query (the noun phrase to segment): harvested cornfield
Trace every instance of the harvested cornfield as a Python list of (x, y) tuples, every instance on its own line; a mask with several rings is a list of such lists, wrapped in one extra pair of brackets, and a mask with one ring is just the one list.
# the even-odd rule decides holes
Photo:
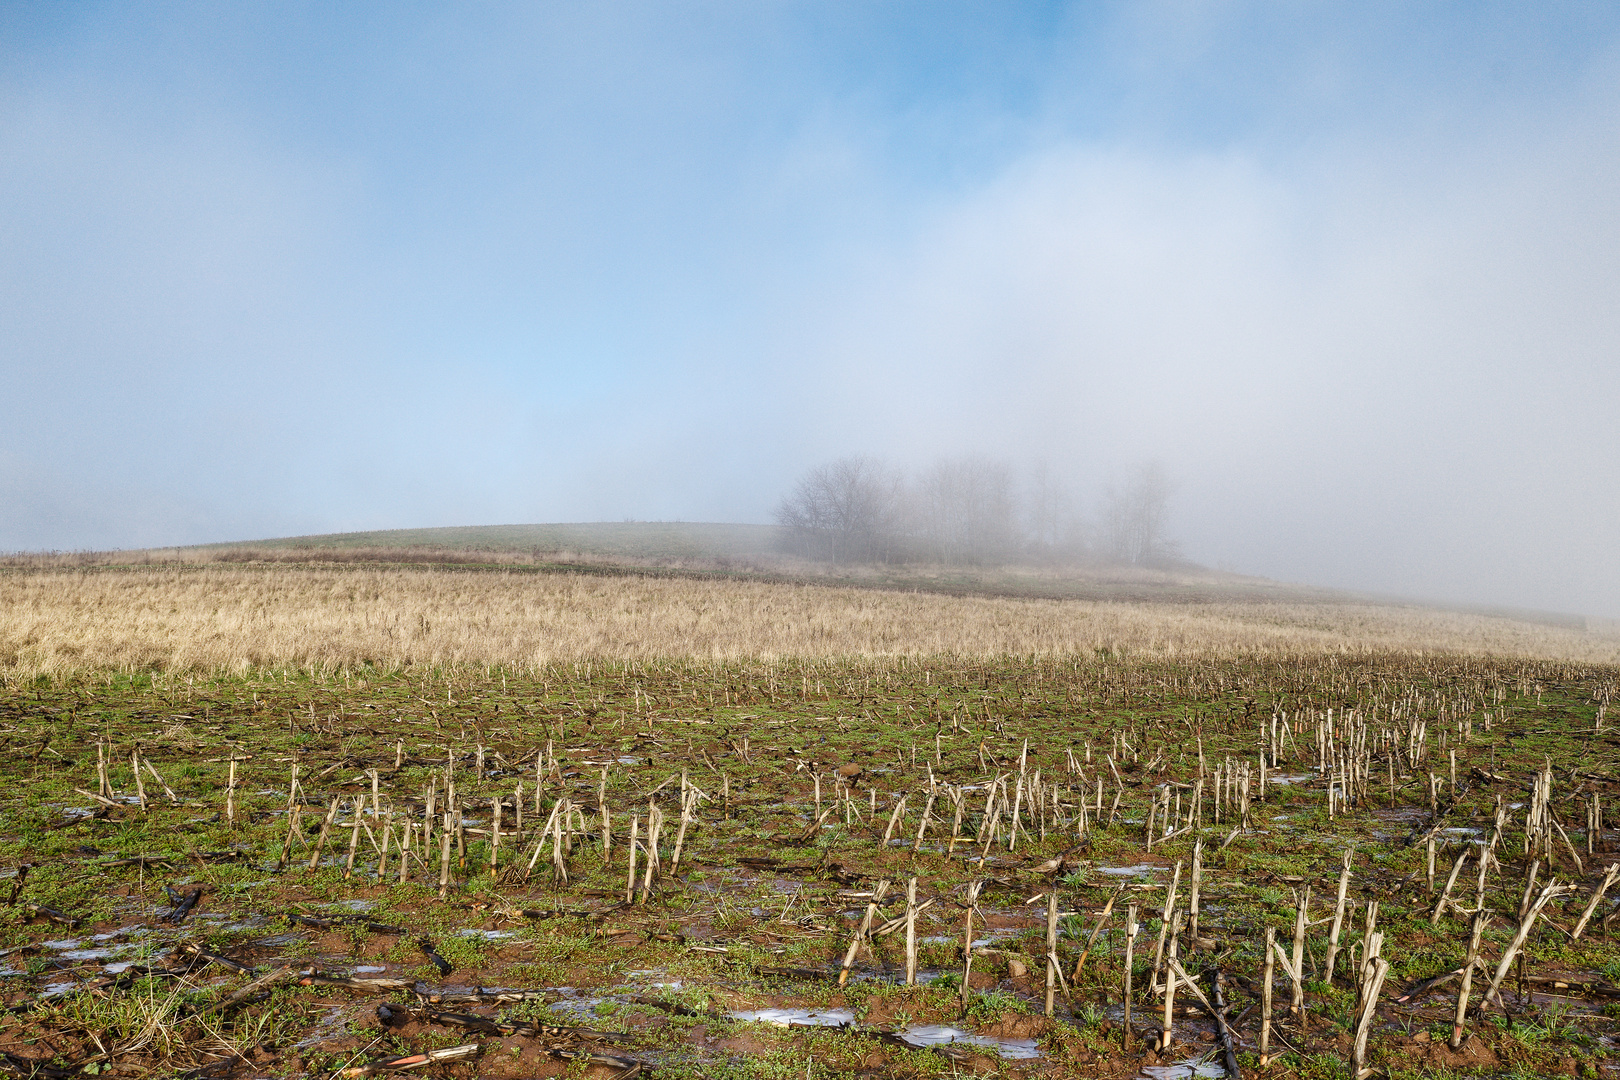
[[(1602, 1074), (1614, 1059), (1620, 996), (1613, 698), (1620, 672), (1602, 663), (1397, 648), (1398, 621), (1335, 626), (1328, 612), (1157, 612), (725, 585), (705, 603), (695, 582), (447, 575), (411, 602), (408, 575), (310, 572), (300, 583), (206, 572), (164, 580), (87, 575), (70, 605), (39, 581), (8, 580), (4, 835), (6, 1067), (22, 1075), (359, 1076), (421, 1067), (449, 1076), (1217, 1075), (1231, 1065), (1247, 1076)], [(80, 633), (79, 667), (43, 626)], [(524, 618), (550, 612), (547, 631), (514, 642)], [(749, 635), (774, 625), (779, 648), (746, 651)], [(300, 611), (314, 645), (291, 655)], [(414, 636), (385, 653), (388, 625)], [(675, 613), (694, 616), (681, 651)], [(805, 619), (829, 636), (819, 656)]]

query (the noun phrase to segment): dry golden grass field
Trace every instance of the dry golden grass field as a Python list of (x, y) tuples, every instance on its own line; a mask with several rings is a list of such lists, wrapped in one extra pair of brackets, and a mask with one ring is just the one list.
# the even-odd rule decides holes
[(342, 667), (493, 666), (520, 669), (591, 658), (714, 660), (906, 656), (1235, 655), (1414, 653), (1523, 657), (1609, 664), (1620, 662), (1620, 640), (1595, 632), (1505, 618), (1392, 605), (1340, 602), (1118, 602), (951, 595), (728, 579), (418, 568), (216, 565), (187, 568), (11, 569), (0, 574), (0, 671), (11, 677), (114, 671), (232, 672), (271, 666)]

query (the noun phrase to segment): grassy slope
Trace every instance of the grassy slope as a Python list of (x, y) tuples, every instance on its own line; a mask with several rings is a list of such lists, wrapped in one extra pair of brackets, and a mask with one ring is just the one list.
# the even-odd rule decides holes
[(485, 565), (543, 570), (589, 570), (596, 573), (658, 573), (915, 591), (962, 596), (1004, 596), (1120, 602), (1170, 602), (1174, 604), (1327, 604), (1435, 610), (1585, 631), (1609, 638), (1620, 636), (1618, 623), (1560, 612), (1452, 604), (1305, 585), (1213, 570), (1188, 563), (1172, 568), (1115, 567), (1101, 563), (999, 567), (945, 567), (915, 563), (890, 567), (839, 567), (793, 559), (779, 552), (777, 526), (707, 521), (574, 521), (531, 525), (476, 525), (321, 534), (209, 544), (160, 551), (75, 555), (73, 565), (127, 565), (132, 562), (320, 562), (326, 554), (335, 562)]
[(1297, 584), (1185, 565), (1167, 570), (1102, 565), (1062, 566), (952, 567), (919, 564), (884, 567), (836, 567), (798, 562), (780, 555), (774, 525), (704, 522), (587, 522), (468, 526), (336, 533), (203, 545), (178, 550), (211, 556), (274, 553), (279, 562), (291, 554), (329, 551), (384, 562), (389, 551), (408, 552), (410, 563), (431, 562), (434, 551), (460, 562), (477, 555), (543, 556), (659, 564), (682, 564), (686, 570), (768, 580), (787, 580), (960, 595), (985, 595), (1126, 602), (1372, 604), (1383, 607), (1418, 607), (1613, 634), (1616, 627), (1572, 614), (1468, 605), (1448, 605)]
[(1101, 565), (966, 567), (914, 564), (876, 567), (811, 564), (785, 556), (777, 548), (777, 529), (770, 525), (694, 522), (598, 522), (449, 527), (326, 534), (194, 546), (175, 550), (182, 559), (193, 553), (206, 559), (293, 561), (330, 552), (334, 559), (387, 562), (396, 551), (400, 561), (421, 564), (441, 552), (446, 562), (465, 563), (470, 556), (481, 562), (527, 564), (537, 558), (566, 562), (581, 558), (594, 564), (677, 565), (688, 571), (767, 580), (783, 580), (961, 595), (986, 595), (1135, 602), (1355, 602), (1352, 594), (1187, 566), (1166, 570)]
[(317, 535), (199, 546), (196, 550), (227, 550), (235, 548), (271, 548), (276, 549), (435, 548), (451, 551), (521, 552), (575, 552), (594, 555), (639, 558), (735, 558), (772, 552), (776, 528), (767, 525), (688, 522), (598, 522), (586, 523), (521, 524), (385, 530)]

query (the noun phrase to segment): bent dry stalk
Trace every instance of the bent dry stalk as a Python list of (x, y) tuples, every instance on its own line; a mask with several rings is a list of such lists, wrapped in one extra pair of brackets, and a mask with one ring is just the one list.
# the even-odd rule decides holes
[(1123, 1003), (1122, 1050), (1130, 1050), (1133, 989), (1134, 944), (1138, 931), (1138, 906), (1133, 902), (1128, 908), (1126, 926), (1123, 979)]
[(1367, 1043), (1381, 988), (1390, 968), (1388, 962), (1379, 957), (1375, 957), (1370, 971), (1363, 982), (1362, 999), (1353, 1048), (1353, 1066), (1355, 1080), (1366, 1080), (1376, 1071), (1366, 1065)]
[[(890, 885), (889, 879), (882, 879), (875, 886), (859, 928), (850, 943), (841, 966), (838, 982), (840, 986), (845, 985), (860, 948), (869, 941), (873, 923)], [(968, 916), (968, 937), (965, 943), (965, 951), (970, 961), (971, 955), (971, 927), (973, 910), (971, 898)], [(966, 972), (964, 972), (964, 988), (966, 984)]]
[[(970, 980), (973, 951), (973, 919), (978, 910), (977, 904), (984, 884), (982, 881), (973, 881), (968, 884), (965, 895), (966, 912), (965, 916), (963, 946), (963, 970), (960, 990), (962, 1008), (965, 1015), (971, 995)], [(880, 886), (886, 886), (887, 882), (880, 882)]]
[(1341, 872), (1338, 885), (1335, 912), (1330, 933), (1329, 945), (1324, 964), (1324, 981), (1331, 985), (1334, 979), (1336, 962), (1340, 949), (1340, 939), (1347, 903), (1347, 890), (1351, 875), (1351, 865), (1354, 847), (1347, 849), (1343, 857)]
[(1575, 890), (1573, 885), (1561, 886), (1555, 880), (1549, 881), (1529, 907), (1521, 921), (1514, 938), (1503, 954), (1496, 971), (1481, 1000), (1480, 1007), (1481, 1013), (1494, 1000), (1499, 1000), (1499, 989), (1517, 955), (1527, 939), (1535, 921), (1545, 906), (1554, 898)]
[(905, 921), (905, 940), (906, 962), (905, 985), (910, 986), (916, 985), (917, 967), (917, 953), (916, 924), (918, 908), (916, 896), (917, 892), (917, 877), (913, 876), (908, 879), (907, 887)]
[(1474, 972), (1479, 963), (1479, 955), (1483, 933), (1490, 920), (1490, 914), (1482, 910), (1475, 913), (1472, 924), (1471, 937), (1462, 971), (1452, 1032), (1448, 1044), (1453, 1051), (1460, 1048), (1465, 1035), (1465, 1019)]
[(1578, 941), (1604, 896), (1620, 875), (1620, 862), (1609, 864), (1603, 878), (1590, 900), (1583, 910), (1571, 934), (1571, 942)]
[(1055, 886), (1048, 891), (1047, 901), (1045, 946), (1046, 958), (1044, 1015), (1051, 1017), (1054, 1011), (1056, 983), (1059, 972), (1057, 958), (1058, 918), (1058, 897)]

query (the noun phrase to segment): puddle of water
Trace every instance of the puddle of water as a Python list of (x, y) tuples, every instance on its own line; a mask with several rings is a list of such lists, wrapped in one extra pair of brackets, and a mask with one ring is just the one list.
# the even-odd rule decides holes
[[(1304, 774), (1288, 776), (1268, 775), (1266, 779), (1268, 784), (1291, 785), (1311, 782), (1318, 778), (1313, 774)], [(1180, 1066), (1166, 1066), (1165, 1068), (1176, 1068)]]
[(940, 1045), (969, 1045), (997, 1051), (1003, 1058), (1016, 1059), (1031, 1059), (1040, 1056), (1037, 1041), (1033, 1039), (1003, 1039), (978, 1035), (948, 1026), (938, 1025), (915, 1025), (900, 1032), (901, 1038), (910, 1044), (919, 1047), (928, 1047)]
[(221, 928), (228, 932), (243, 933), (261, 929), (271, 921), (262, 917), (254, 917), (247, 920), (231, 923)]
[(486, 930), (475, 928), (467, 928), (459, 931), (459, 936), (474, 938), (480, 938), (491, 941), (510, 938), (514, 936), (512, 932), (499, 930)]
[(142, 926), (134, 926), (92, 935), (88, 941), (100, 944), (85, 948), (86, 942), (78, 939), (59, 939), (42, 942), (42, 947), (57, 951), (61, 959), (73, 961), (100, 961), (128, 952), (137, 947), (139, 943), (135, 941), (114, 943), (114, 939), (126, 933), (137, 936), (148, 933), (150, 928)]
[(381, 973), (387, 970), (385, 966), (367, 965), (360, 965), (353, 968), (356, 975), (365, 974), (376, 974)]
[(1116, 867), (1096, 867), (1097, 872), (1108, 875), (1120, 877), (1137, 876), (1145, 876), (1157, 868), (1149, 864), (1139, 864), (1134, 866)]
[(679, 990), (683, 987), (683, 982), (679, 980), (667, 981), (654, 981), (663, 978), (667, 979), (667, 971), (656, 969), (627, 970), (624, 974), (636, 980), (632, 983), (627, 984), (627, 988), (639, 991), (646, 988), (657, 988)]
[(42, 991), (42, 997), (49, 998), (63, 995), (79, 987), (80, 983), (73, 981), (67, 981), (47, 984)]
[(587, 998), (568, 998), (552, 1003), (547, 1007), (550, 1011), (567, 1014), (582, 1020), (590, 1020), (594, 1019), (595, 1008), (610, 999), (600, 997), (591, 997)]
[(1191, 1060), (1167, 1066), (1141, 1066), (1143, 1075), (1154, 1080), (1191, 1080), (1191, 1078), (1214, 1078), (1227, 1076), (1223, 1064), (1199, 1060)]
[[(874, 983), (889, 986), (900, 985), (903, 978), (903, 970), (887, 971), (868, 971), (853, 971), (850, 981), (862, 983)], [(948, 975), (959, 975), (959, 971), (920, 970), (916, 977), (919, 985), (926, 985)]]
[(316, 1025), (314, 1029), (295, 1045), (296, 1049), (307, 1050), (316, 1048), (329, 1041), (340, 1038), (347, 1034), (349, 1022), (355, 1018), (348, 1008), (336, 1008), (330, 1010)]
[(754, 1011), (734, 1011), (727, 1014), (733, 1019), (769, 1023), (780, 1027), (801, 1026), (818, 1026), (835, 1027), (848, 1025), (854, 1022), (853, 1012), (840, 1009), (821, 1010), (768, 1008)]
[(60, 955), (63, 959), (84, 961), (89, 960), (101, 960), (109, 958), (114, 955), (116, 951), (123, 951), (109, 948), (94, 948), (92, 949), (72, 949), (63, 951)]

